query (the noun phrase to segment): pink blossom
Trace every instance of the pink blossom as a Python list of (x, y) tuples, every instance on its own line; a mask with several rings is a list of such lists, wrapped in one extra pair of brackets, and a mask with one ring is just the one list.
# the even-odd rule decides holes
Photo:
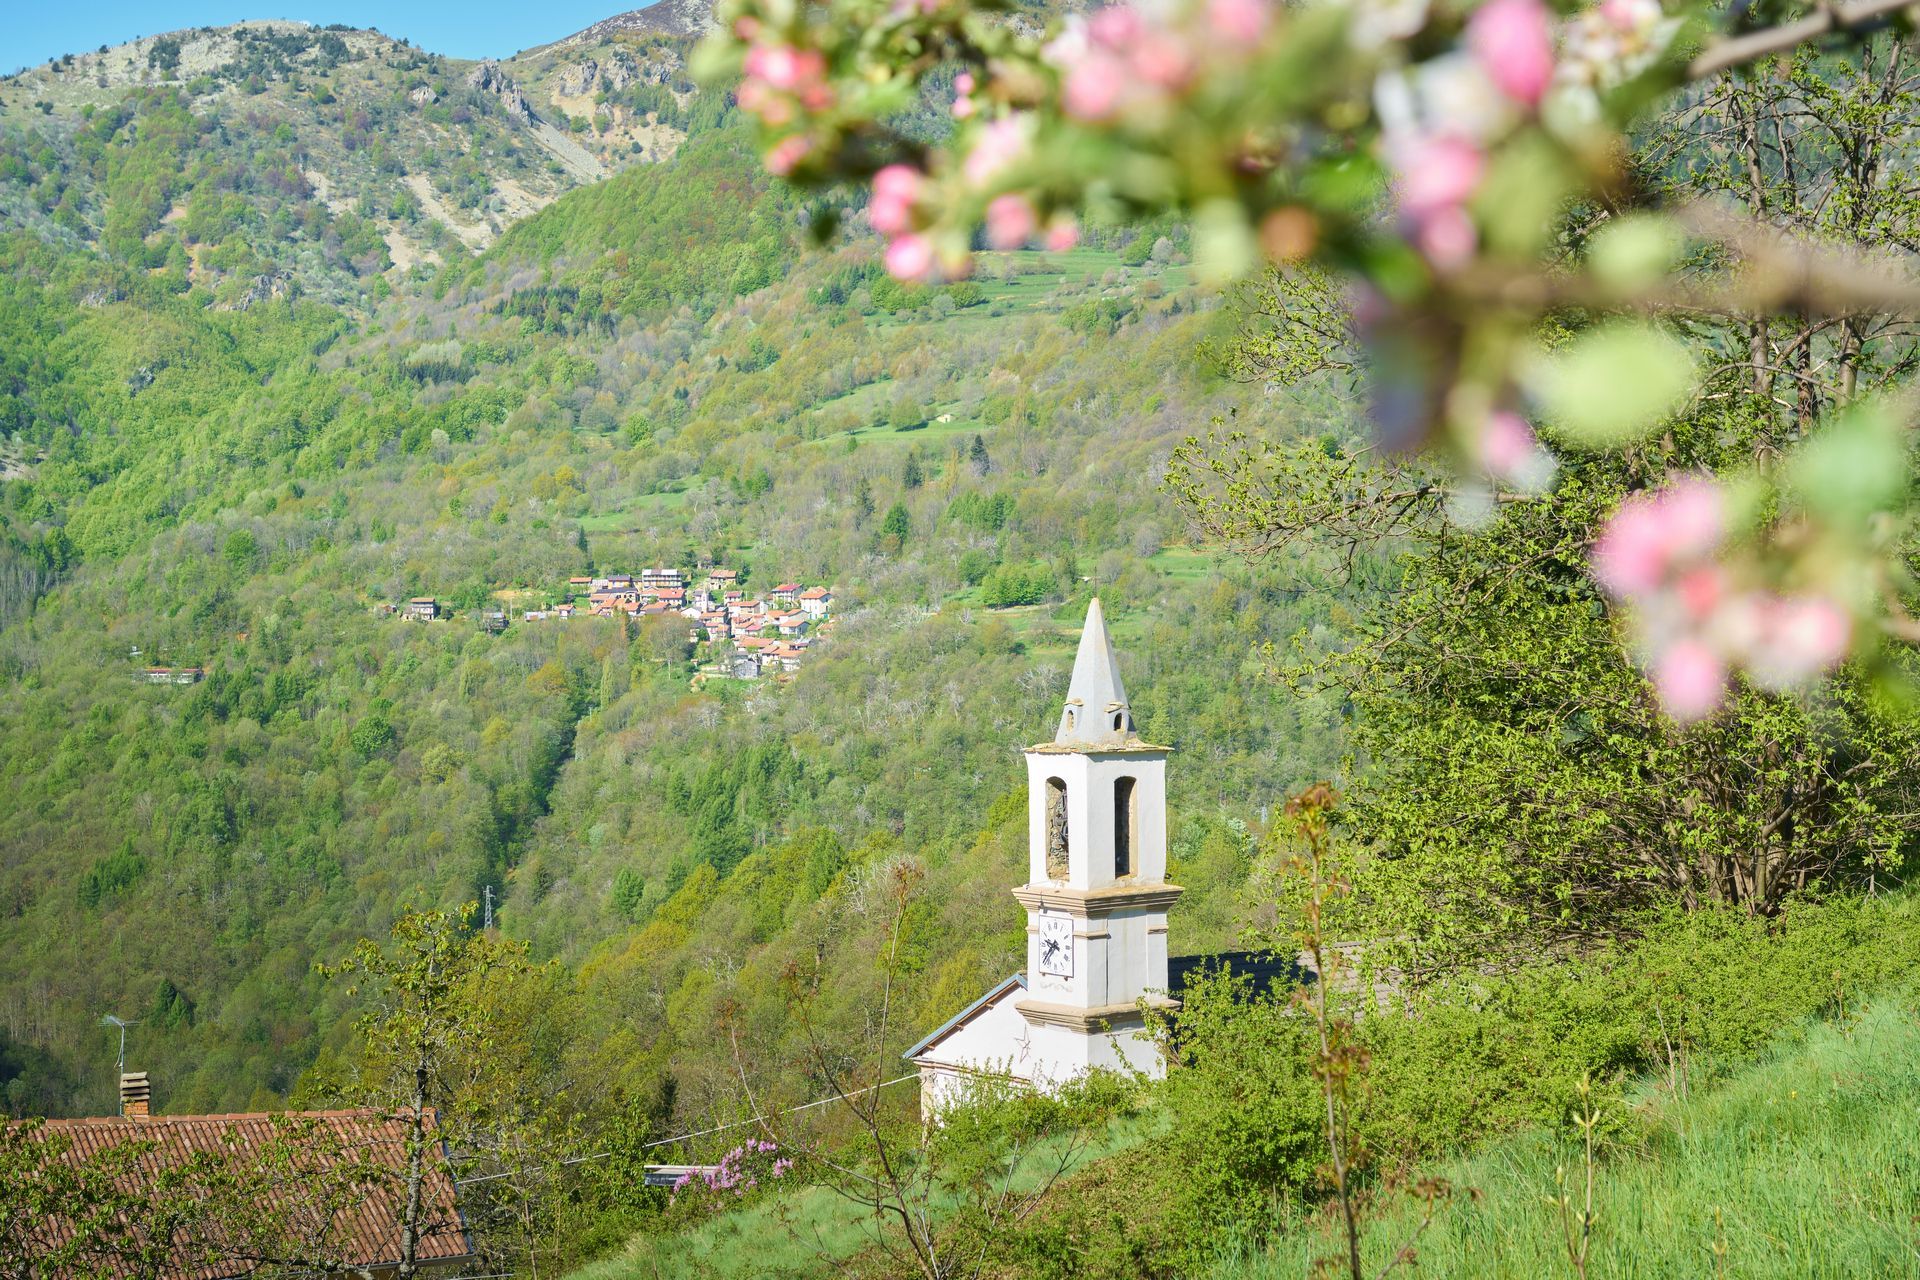
[(1690, 570), (1680, 578), (1675, 585), (1678, 603), (1688, 616), (1697, 621), (1712, 618), (1726, 597), (1728, 584), (1724, 570), (1713, 564)]
[(742, 41), (751, 42), (756, 38), (761, 29), (761, 23), (757, 18), (750, 16), (741, 16), (734, 21), (732, 29), (735, 36)]
[(1463, 139), (1445, 135), (1430, 135), (1405, 138), (1392, 147), (1394, 164), (1400, 175), (1398, 188), (1400, 207), (1417, 221), (1439, 210), (1464, 203), (1477, 187), (1485, 171), (1486, 158), (1477, 146)]
[(736, 96), (741, 109), (753, 114), (768, 126), (776, 128), (792, 123), (795, 112), (791, 98), (773, 92), (764, 81), (750, 79), (743, 82)]
[(1030, 241), (1037, 230), (1037, 217), (1031, 201), (1019, 194), (1005, 194), (996, 198), (987, 205), (986, 212), (987, 239), (993, 248), (1003, 250), (1017, 249)]
[(805, 83), (819, 79), (825, 71), (824, 56), (817, 50), (802, 50), (786, 45), (765, 46), (756, 44), (746, 55), (744, 67), (747, 75), (763, 80), (775, 89), (790, 91)]
[(954, 86), (956, 96), (951, 108), (952, 115), (957, 119), (966, 119), (976, 114), (977, 106), (970, 96), (975, 88), (975, 80), (971, 72), (963, 72), (955, 77)]
[(1258, 42), (1265, 36), (1271, 17), (1270, 7), (1262, 0), (1209, 0), (1206, 12), (1207, 19), (1215, 35), (1225, 42), (1250, 45)]
[(1756, 676), (1769, 685), (1785, 686), (1801, 684), (1844, 658), (1851, 642), (1851, 618), (1831, 600), (1818, 596), (1798, 596), (1773, 600), (1765, 615), (1765, 632), (1752, 657)]
[(1539, 0), (1488, 0), (1469, 19), (1466, 35), (1467, 44), (1493, 83), (1510, 99), (1530, 107), (1538, 105), (1551, 82), (1554, 71), (1553, 34), (1548, 11)]
[(1064, 252), (1072, 249), (1078, 244), (1079, 232), (1076, 220), (1069, 215), (1062, 214), (1054, 217), (1049, 223), (1043, 244), (1049, 251)]
[(888, 246), (884, 256), (885, 266), (891, 275), (904, 281), (921, 281), (929, 276), (933, 263), (932, 245), (925, 236), (915, 233), (897, 236)]
[(1480, 461), (1485, 470), (1494, 476), (1509, 477), (1519, 472), (1531, 458), (1538, 446), (1534, 432), (1528, 423), (1517, 414), (1510, 411), (1499, 411), (1490, 415), (1477, 441)]
[(1008, 115), (992, 121), (981, 130), (978, 139), (962, 163), (962, 174), (974, 186), (984, 186), (1000, 172), (1020, 159), (1027, 151), (1031, 118), (1023, 115)]
[(1117, 111), (1128, 81), (1127, 66), (1111, 54), (1093, 51), (1069, 69), (1063, 89), (1063, 107), (1070, 116), (1087, 121), (1100, 121), (1108, 119)]
[(1127, 4), (1106, 6), (1092, 14), (1088, 22), (1088, 35), (1092, 42), (1114, 50), (1123, 50), (1142, 36), (1144, 29), (1140, 14)]
[(1723, 533), (1723, 500), (1720, 488), (1708, 479), (1687, 479), (1658, 494), (1637, 496), (1624, 502), (1608, 524), (1593, 552), (1596, 573), (1604, 587), (1617, 596), (1644, 595), (1664, 581), (1674, 564), (1691, 562), (1712, 549)]
[(1163, 89), (1179, 89), (1187, 83), (1193, 72), (1193, 58), (1183, 41), (1172, 33), (1163, 32), (1138, 42), (1131, 52), (1130, 63), (1132, 70), (1141, 80)]
[(1453, 205), (1437, 209), (1428, 214), (1419, 225), (1416, 238), (1421, 252), (1437, 268), (1449, 270), (1462, 266), (1471, 259), (1478, 243), (1477, 230), (1471, 217), (1459, 206)]
[(766, 167), (774, 174), (784, 176), (789, 175), (796, 166), (812, 149), (812, 142), (803, 135), (793, 135), (784, 139), (769, 150), (765, 158)]
[(1654, 665), (1653, 684), (1662, 706), (1673, 718), (1684, 723), (1695, 721), (1711, 713), (1719, 704), (1725, 692), (1728, 675), (1726, 664), (1719, 654), (1699, 640), (1689, 638), (1676, 641), (1660, 654)]
[(882, 235), (893, 236), (909, 230), (912, 224), (912, 207), (918, 198), (923, 186), (923, 175), (907, 165), (897, 164), (884, 167), (875, 174), (873, 181), (873, 195), (868, 212), (869, 221)]
[(1602, 0), (1596, 9), (1600, 16), (1607, 24), (1624, 33), (1635, 32), (1658, 21), (1662, 12), (1656, 0)]

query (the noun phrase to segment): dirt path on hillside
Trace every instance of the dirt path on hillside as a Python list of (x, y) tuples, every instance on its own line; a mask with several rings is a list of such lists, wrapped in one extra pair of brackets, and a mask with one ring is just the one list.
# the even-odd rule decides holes
[(602, 180), (607, 173), (599, 161), (568, 135), (549, 123), (537, 119), (530, 127), (534, 137), (555, 157), (576, 181), (588, 184)]

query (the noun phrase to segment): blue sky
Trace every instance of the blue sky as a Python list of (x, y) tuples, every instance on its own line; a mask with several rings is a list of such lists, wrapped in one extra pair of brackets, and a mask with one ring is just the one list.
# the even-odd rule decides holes
[(282, 18), (370, 27), (407, 39), (430, 51), (456, 57), (504, 56), (564, 36), (625, 9), (644, 7), (645, 0), (379, 0), (67, 0), (4, 0), (0, 7), (0, 75), (71, 52), (82, 52), (169, 30), (230, 23), (245, 19)]

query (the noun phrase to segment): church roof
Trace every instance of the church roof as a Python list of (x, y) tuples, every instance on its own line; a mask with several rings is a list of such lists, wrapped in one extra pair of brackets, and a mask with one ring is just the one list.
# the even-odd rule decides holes
[(1294, 958), (1270, 952), (1246, 951), (1231, 951), (1206, 954), (1168, 957), (1168, 982), (1170, 994), (1177, 997), (1191, 984), (1194, 977), (1205, 972), (1223, 970), (1235, 977), (1249, 980), (1252, 992), (1277, 991), (1305, 986), (1316, 976)]
[(980, 997), (949, 1019), (927, 1036), (903, 1053), (903, 1059), (915, 1059), (970, 1021), (981, 1012), (994, 1004), (1015, 988), (1023, 990), (1029, 985), (1024, 973), (1015, 973), (996, 984)]
[(1097, 597), (1090, 602), (1055, 742), (1057, 746), (1103, 748), (1135, 744), (1133, 721), (1100, 601)]

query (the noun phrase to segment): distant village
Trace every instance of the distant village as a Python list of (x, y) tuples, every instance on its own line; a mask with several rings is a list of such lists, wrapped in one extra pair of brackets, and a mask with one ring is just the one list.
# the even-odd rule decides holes
[[(643, 569), (637, 574), (578, 575), (567, 580), (563, 603), (525, 609), (517, 617), (523, 623), (543, 623), (589, 617), (682, 617), (690, 622), (689, 641), (708, 644), (713, 658), (702, 670), (708, 676), (749, 680), (797, 671), (813, 641), (831, 630), (832, 592), (826, 587), (785, 581), (767, 590), (762, 597), (750, 597), (739, 583), (739, 571), (722, 567), (692, 574), (666, 567)], [(429, 622), (449, 617), (452, 612), (436, 598), (423, 596), (382, 608), (409, 621)], [(478, 621), (484, 630), (499, 632), (514, 620), (506, 608), (482, 610)]]

